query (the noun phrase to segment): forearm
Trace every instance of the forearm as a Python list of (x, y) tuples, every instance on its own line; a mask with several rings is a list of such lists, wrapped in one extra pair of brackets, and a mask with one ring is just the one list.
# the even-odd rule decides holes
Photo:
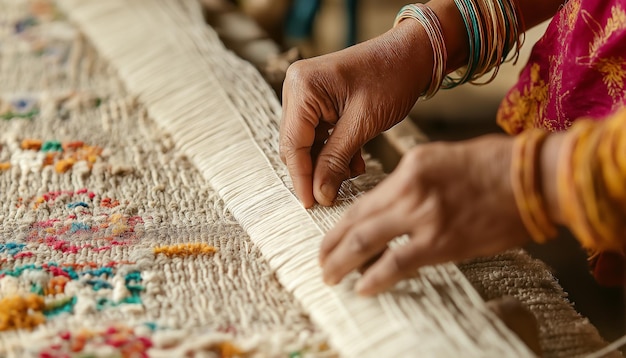
[(613, 250), (622, 250), (626, 245), (624, 234), (626, 230), (626, 162), (621, 155), (626, 147), (626, 111), (621, 111), (602, 122), (595, 122), (588, 120), (580, 120), (566, 133), (550, 135), (541, 149), (539, 170), (541, 179), (541, 188), (548, 216), (554, 223), (568, 227), (585, 247), (596, 251)]
[[(433, 47), (423, 25), (416, 21), (408, 21), (404, 20), (381, 37), (384, 41), (369, 41), (376, 48), (370, 48), (370, 52), (390, 59), (384, 59), (376, 62), (393, 66), (398, 69), (402, 69), (406, 74), (406, 80), (422, 91), (425, 91), (431, 80), (425, 73), (434, 73)], [(470, 48), (468, 32), (460, 10), (454, 0), (431, 0), (427, 4), (436, 15), (441, 26), (447, 54), (447, 61), (444, 71), (448, 74), (468, 64)], [(534, 26), (553, 16), (561, 4), (563, 0), (509, 0), (519, 2), (518, 23), (522, 31)], [(369, 46), (367, 41), (364, 46)], [(378, 72), (383, 72), (384, 68)]]

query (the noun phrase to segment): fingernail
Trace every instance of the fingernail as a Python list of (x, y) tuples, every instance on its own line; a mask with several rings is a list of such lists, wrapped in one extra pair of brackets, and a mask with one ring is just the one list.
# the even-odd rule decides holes
[(328, 285), (333, 286), (337, 284), (338, 282), (337, 278), (335, 276), (325, 275), (324, 278), (324, 282)]
[(296, 194), (296, 197), (301, 206), (306, 209), (310, 208), (314, 204), (314, 200), (312, 197), (310, 198), (305, 197), (307, 196), (303, 196)]
[(371, 280), (366, 279), (362, 277), (357, 282), (355, 286), (355, 290), (358, 294), (362, 295), (366, 295), (370, 294), (371, 288)]
[(326, 201), (326, 202), (331, 203), (334, 199), (337, 193), (337, 190), (334, 185), (333, 185), (329, 183), (323, 183), (320, 189), (321, 193)]

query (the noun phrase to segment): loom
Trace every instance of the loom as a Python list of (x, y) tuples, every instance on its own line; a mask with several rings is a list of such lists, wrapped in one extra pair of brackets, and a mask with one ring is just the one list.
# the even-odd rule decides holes
[[(317, 260), (320, 240), (356, 198), (383, 178), (382, 170), (370, 161), (370, 175), (343, 184), (336, 206), (304, 210), (292, 192), (290, 179), (278, 156), (278, 129), (281, 107), (270, 87), (254, 67), (225, 48), (214, 31), (206, 25), (199, 4), (194, 0), (59, 0), (62, 9), (103, 59), (108, 62), (125, 87), (147, 109), (142, 121), (156, 123), (176, 150), (185, 156), (214, 190), (253, 244), (259, 249), (283, 290), (289, 293), (327, 340), (333, 353), (320, 353), (351, 357), (403, 357), (426, 356), (526, 357), (535, 355), (486, 305), (485, 298), (509, 294), (523, 301), (538, 318), (543, 353), (547, 356), (567, 357), (588, 354), (607, 345), (592, 325), (574, 311), (545, 265), (532, 259), (523, 250), (514, 250), (495, 257), (481, 259), (459, 266), (453, 263), (424, 268), (389, 292), (370, 298), (357, 297), (353, 289), (357, 273), (335, 287), (325, 286)], [(217, 336), (206, 337), (201, 330), (189, 335), (179, 349), (167, 350), (167, 344), (153, 351), (153, 356), (173, 356), (201, 348)], [(20, 352), (15, 336), (0, 337), (7, 350), (0, 353)], [(258, 356), (275, 356), (261, 348), (248, 349)], [(163, 236), (176, 236), (177, 232), (167, 232)], [(22, 340), (34, 337), (22, 334)]]

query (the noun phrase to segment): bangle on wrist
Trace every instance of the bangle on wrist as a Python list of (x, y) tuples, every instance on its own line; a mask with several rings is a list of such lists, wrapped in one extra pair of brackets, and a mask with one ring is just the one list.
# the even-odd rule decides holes
[(566, 225), (585, 248), (595, 251), (621, 251), (625, 245), (623, 238), (626, 233), (626, 195), (623, 182), (626, 177), (626, 164), (620, 156), (619, 147), (626, 148), (626, 111), (622, 111), (604, 123), (583, 119), (576, 122), (567, 134), (559, 156), (558, 179), (558, 190), (559, 204), (563, 212)]
[[(514, 55), (509, 59), (514, 60), (518, 59), (520, 49), (523, 42), (523, 21), (520, 17), (516, 0), (454, 0), (467, 30), (469, 43), (469, 56), (468, 65), (460, 71), (459, 77), (455, 78), (448, 76), (444, 82), (443, 89), (452, 88), (458, 85), (468, 82), (475, 84), (485, 84), (491, 82), (497, 74), (500, 65), (508, 60), (510, 50), (515, 49)], [(487, 80), (479, 83), (477, 80), (490, 72), (492, 73)]]
[(557, 232), (555, 225), (549, 217), (544, 197), (541, 191), (542, 187), (541, 183), (540, 166), (540, 153), (548, 133), (538, 129), (533, 129), (522, 133), (515, 138), (513, 147), (511, 167), (511, 182), (516, 203), (522, 220), (527, 230), (535, 242), (542, 243), (556, 236)]
[(427, 88), (421, 96), (421, 99), (429, 99), (437, 93), (441, 86), (446, 74), (447, 62), (447, 51), (441, 25), (434, 11), (424, 4), (418, 3), (404, 6), (397, 15), (394, 22), (394, 28), (399, 22), (409, 18), (418, 21), (424, 28), (432, 46), (433, 56), (433, 69), (430, 83)]

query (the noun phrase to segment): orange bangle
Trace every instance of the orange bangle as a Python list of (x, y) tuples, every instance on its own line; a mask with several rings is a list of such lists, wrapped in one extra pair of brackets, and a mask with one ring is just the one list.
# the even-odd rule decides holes
[(585, 248), (597, 248), (597, 235), (587, 221), (581, 196), (579, 194), (574, 176), (578, 170), (575, 158), (580, 155), (584, 142), (594, 128), (594, 122), (583, 120), (575, 124), (567, 135), (562, 146), (557, 175), (558, 185), (557, 191), (559, 199), (559, 205), (563, 213), (567, 225)]
[(604, 198), (607, 195), (602, 195), (602, 185), (599, 185), (597, 175), (600, 171), (600, 161), (597, 157), (597, 148), (603, 134), (603, 127), (596, 125), (588, 133), (584, 141), (579, 144), (575, 151), (573, 176), (577, 191), (583, 204), (580, 209), (583, 214), (577, 222), (580, 223), (586, 222), (585, 226), (592, 230), (595, 237), (597, 247), (600, 249), (612, 249), (611, 245), (615, 223), (614, 216), (610, 209), (606, 207)]
[[(615, 148), (626, 140), (626, 111), (620, 111), (598, 128), (598, 142), (596, 146), (589, 148), (589, 159), (588, 163), (593, 174), (594, 181), (591, 185), (595, 196), (597, 212), (589, 212), (588, 217), (592, 225), (596, 227), (601, 235), (602, 247), (612, 251), (620, 251), (626, 248), (626, 208), (626, 167), (620, 169), (618, 161), (620, 154)], [(595, 207), (587, 205), (588, 209)]]
[(602, 161), (601, 167), (603, 180), (609, 196), (619, 204), (621, 204), (621, 210), (626, 211), (626, 185), (623, 184), (626, 177), (626, 156), (619, 153), (626, 153), (626, 135), (620, 135), (622, 131), (626, 131), (626, 112), (623, 112), (624, 116), (622, 120), (611, 120), (606, 123), (606, 138), (603, 138), (598, 147), (598, 156)]
[(589, 120), (579, 120), (567, 135), (561, 149), (557, 176), (559, 204), (563, 212), (566, 224), (585, 248), (597, 251), (621, 251), (624, 245), (620, 240), (626, 233), (626, 218), (623, 182), (626, 174), (619, 165), (620, 158), (615, 156), (616, 147), (622, 145), (626, 132), (613, 122), (618, 119), (612, 119), (605, 123), (600, 123)]
[(526, 228), (535, 242), (542, 243), (557, 235), (557, 231), (555, 225), (549, 217), (541, 190), (541, 179), (539, 170), (540, 164), (540, 151), (548, 133), (538, 129), (532, 129), (520, 134), (515, 140), (513, 147), (513, 153), (511, 167), (511, 182), (516, 203), (522, 220)]

